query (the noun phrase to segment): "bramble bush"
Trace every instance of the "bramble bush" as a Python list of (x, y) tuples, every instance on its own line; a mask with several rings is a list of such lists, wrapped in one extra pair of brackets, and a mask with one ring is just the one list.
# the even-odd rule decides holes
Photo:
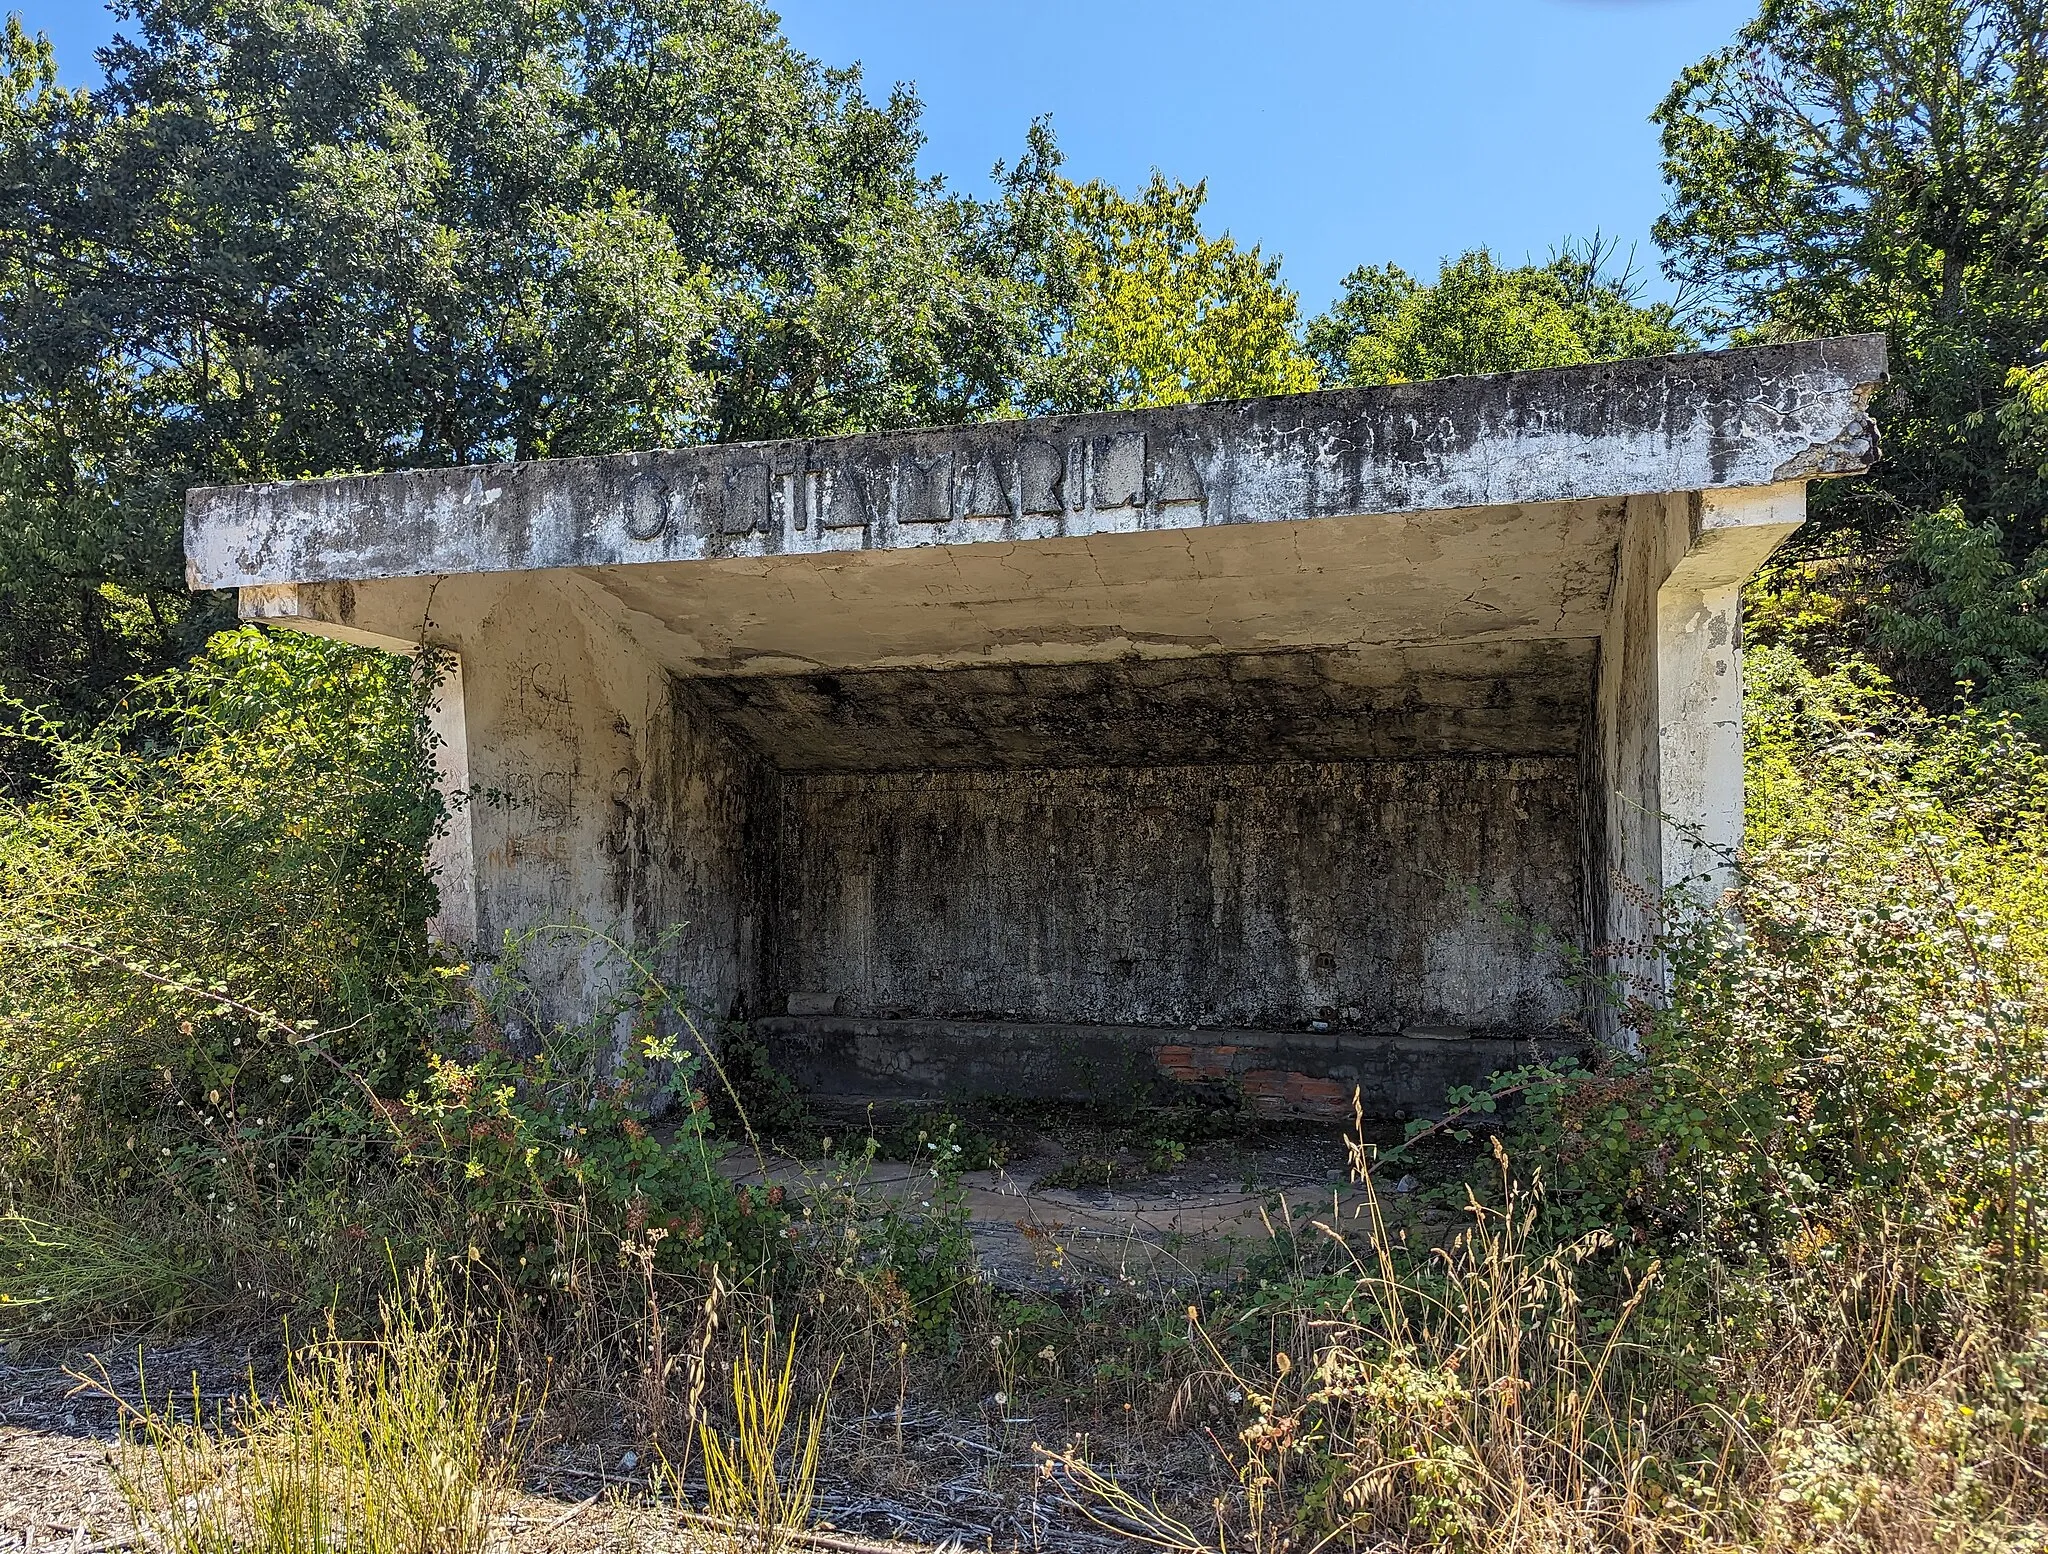
[(1748, 837), (1737, 888), (1720, 910), (1698, 910), (1675, 892), (1663, 938), (1674, 996), (1642, 1022), (1640, 1048), (1588, 1073), (1532, 1084), (1514, 1128), (1519, 1159), (1548, 1170), (1558, 1210), (1583, 1224), (1627, 1225), (1642, 1240), (1732, 1260), (1824, 1269), (1860, 1255), (1880, 1236), (1934, 1285), (1995, 1288), (2008, 1304), (2041, 1287), (2041, 1201), (2048, 1140), (2048, 761), (2011, 718), (1968, 709), (1945, 717), (1924, 712), (1858, 660), (1817, 675), (1786, 649), (1762, 648), (1748, 658)]
[[(707, 1084), (715, 1082), (716, 1060), (679, 997), (654, 970), (654, 959), (591, 930), (553, 925), (510, 937), (494, 961), (468, 983), (468, 1005), (456, 1039), (444, 1038), (427, 1052), (421, 1080), (398, 1099), (378, 1104), (398, 1135), (398, 1164), (432, 1173), (459, 1212), (464, 1248), (485, 1255), (515, 1290), (576, 1292), (579, 1275), (607, 1250), (597, 1243), (652, 1236), (659, 1266), (681, 1272), (712, 1262), (743, 1275), (774, 1261), (788, 1221), (781, 1188), (733, 1188), (715, 1168), (728, 1146), (714, 1141)], [(597, 952), (592, 962), (600, 978), (612, 971), (617, 992), (576, 1025), (548, 1019), (534, 993), (527, 960), (543, 940), (564, 938)]]

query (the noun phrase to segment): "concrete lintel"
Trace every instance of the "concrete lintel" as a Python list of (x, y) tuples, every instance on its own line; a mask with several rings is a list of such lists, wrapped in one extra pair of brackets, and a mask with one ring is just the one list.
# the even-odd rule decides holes
[(1860, 337), (1216, 404), (830, 439), (722, 446), (191, 491), (187, 504), (188, 583), (195, 589), (1014, 542), (1279, 521), (1758, 487), (1863, 470), (1874, 460), (1877, 440), (1865, 407), (1886, 373), (1883, 337)]

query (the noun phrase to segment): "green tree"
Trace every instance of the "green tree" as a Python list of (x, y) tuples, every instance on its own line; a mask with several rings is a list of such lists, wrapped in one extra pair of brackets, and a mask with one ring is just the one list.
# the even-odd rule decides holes
[(2048, 638), (2036, 609), (2048, 582), (2040, 401), (2026, 374), (2048, 337), (2048, 8), (2038, 0), (1768, 0), (1732, 46), (1686, 71), (1658, 110), (1670, 200), (1656, 231), (1673, 277), (1695, 286), (1739, 340), (1878, 330), (1890, 336), (1893, 380), (1878, 405), (1886, 459), (1869, 477), (1822, 488), (1808, 545), (1853, 554), (1876, 573), (1869, 626), (1924, 693), (1967, 679), (2005, 706), (2037, 703)]
[(1016, 246), (1030, 180), (1047, 176), (1050, 138), (1037, 135), (999, 201), (967, 201), (916, 173), (918, 103), (906, 90), (870, 102), (856, 72), (829, 70), (793, 50), (753, 0), (622, 0), (507, 8), (477, 0), (405, 0), (367, 7), (336, 0), (122, 0), (122, 32), (102, 55), (106, 85), (86, 93), (59, 87), (49, 46), (10, 21), (0, 59), (0, 683), (39, 700), (93, 704), (129, 673), (188, 651), (219, 607), (188, 614), (180, 585), (180, 508), (192, 484), (959, 420), (1004, 406), (1034, 341), (1037, 259)]
[[(1041, 280), (1043, 354), (1026, 375), (1021, 401), (1030, 411), (1067, 412), (1175, 404), (1306, 391), (1318, 387), (1316, 371), (1298, 342), (1298, 298), (1279, 280), (1279, 261), (1237, 247), (1231, 236), (1207, 237), (1199, 221), (1206, 186), (1171, 183), (1155, 172), (1147, 188), (1134, 198), (1099, 180), (1081, 184), (1058, 178)], [(1038, 186), (1027, 180), (1023, 192), (1035, 199)]]
[(1631, 269), (1610, 270), (1615, 248), (1597, 237), (1584, 245), (1570, 246), (1547, 264), (1503, 269), (1483, 247), (1442, 264), (1436, 284), (1424, 286), (1396, 265), (1359, 267), (1346, 277), (1340, 299), (1308, 326), (1307, 345), (1328, 381), (1355, 384), (1386, 383), (1557, 366), (1685, 350), (1694, 344), (1669, 303), (1641, 304), (1639, 284)]

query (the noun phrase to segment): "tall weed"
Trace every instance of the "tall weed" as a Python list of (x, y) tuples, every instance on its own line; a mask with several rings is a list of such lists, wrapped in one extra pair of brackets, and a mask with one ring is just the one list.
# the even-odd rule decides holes
[(699, 1439), (707, 1499), (712, 1515), (736, 1527), (741, 1541), (764, 1554), (777, 1554), (809, 1525), (819, 1463), (819, 1451), (829, 1397), (821, 1394), (807, 1412), (797, 1412), (795, 1376), (798, 1348), (795, 1328), (779, 1346), (772, 1322), (759, 1333), (743, 1333), (739, 1352), (731, 1364), (732, 1427), (729, 1436), (706, 1421), (699, 1422)]
[(1632, 1321), (1658, 1274), (1650, 1267), (1613, 1309), (1588, 1301), (1581, 1270), (1612, 1244), (1599, 1230), (1556, 1244), (1540, 1235), (1542, 1185), (1517, 1181), (1501, 1152), (1498, 1204), (1468, 1196), (1469, 1225), (1446, 1245), (1416, 1256), (1389, 1231), (1371, 1183), (1367, 1149), (1353, 1141), (1354, 1163), (1368, 1194), (1358, 1219), (1319, 1221), (1318, 1228), (1340, 1251), (1344, 1277), (1320, 1286), (1327, 1303), (1297, 1315), (1312, 1347), (1241, 1359), (1189, 1308), (1190, 1337), (1206, 1364), (1183, 1389), (1182, 1404), (1221, 1400), (1240, 1424), (1227, 1450), (1241, 1493), (1217, 1501), (1205, 1530), (1125, 1491), (1072, 1450), (1047, 1456), (1048, 1475), (1078, 1506), (1108, 1527), (1189, 1554), (1240, 1546), (1257, 1551), (1316, 1546), (1526, 1550), (1651, 1548), (1684, 1525), (1701, 1468), (1669, 1459), (1652, 1444), (1650, 1403), (1634, 1390)]
[(294, 1354), (277, 1397), (254, 1391), (236, 1413), (207, 1420), (196, 1397), (185, 1419), (164, 1408), (126, 1408), (116, 1464), (119, 1484), (147, 1541), (170, 1554), (297, 1554), (330, 1547), (358, 1554), (481, 1554), (501, 1537), (499, 1525), (520, 1466), (523, 1406), (535, 1401), (515, 1386), (501, 1391), (497, 1346), (454, 1312), (443, 1280), (426, 1270), (384, 1303), (381, 1336), (370, 1342), (346, 1342), (335, 1334)]

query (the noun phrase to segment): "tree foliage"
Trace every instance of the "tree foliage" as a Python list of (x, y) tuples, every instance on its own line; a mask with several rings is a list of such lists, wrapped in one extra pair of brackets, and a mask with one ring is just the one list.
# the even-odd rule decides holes
[[(1768, 0), (1734, 45), (1686, 71), (1658, 111), (1671, 204), (1656, 230), (1672, 276), (1697, 287), (1739, 339), (1881, 330), (1890, 337), (1893, 383), (1878, 405), (1886, 458), (1873, 475), (1819, 492), (1820, 537), (1842, 537), (1892, 566), (1891, 603), (1873, 622), (1881, 640), (1907, 661), (1923, 691), (1968, 678), (2005, 705), (2027, 705), (2045, 662), (2038, 623), (2025, 625), (2048, 573), (2039, 407), (2026, 374), (2048, 337), (2048, 9), (2037, 0)], [(2004, 608), (1979, 617), (1999, 641), (1982, 640), (1968, 616), (1979, 586), (1960, 581), (1969, 569), (2009, 581)]]
[(1685, 350), (1695, 343), (1681, 326), (1671, 303), (1641, 304), (1638, 280), (1628, 266), (1613, 271), (1614, 246), (1597, 238), (1570, 246), (1546, 264), (1504, 268), (1482, 247), (1443, 263), (1434, 285), (1423, 285), (1396, 265), (1358, 267), (1346, 277), (1339, 301), (1307, 327), (1306, 344), (1328, 381), (1363, 385), (1559, 366)]
[(1279, 260), (1263, 258), (1257, 246), (1241, 251), (1228, 234), (1211, 239), (1199, 224), (1206, 186), (1171, 183), (1155, 172), (1148, 186), (1134, 198), (1097, 179), (1084, 184), (1058, 179), (1059, 219), (1056, 239), (1046, 250), (1044, 355), (1026, 381), (1023, 402), (1030, 409), (1063, 412), (1176, 404), (1304, 391), (1319, 386), (1315, 368), (1298, 343), (1298, 298), (1279, 279)]
[(1010, 199), (964, 200), (916, 172), (918, 103), (906, 90), (872, 102), (853, 71), (829, 70), (792, 49), (752, 0), (628, 0), (508, 9), (462, 0), (359, 6), (343, 0), (127, 0), (96, 91), (60, 88), (49, 46), (10, 22), (0, 57), (0, 600), (10, 624), (0, 678), (27, 694), (92, 696), (137, 667), (179, 650), (179, 508), (189, 485), (959, 420), (1004, 406), (1033, 342), (1034, 264), (1017, 247), (1032, 180), (1047, 177), (1050, 140), (1038, 136), (1010, 177)]
[(623, 0), (504, 9), (471, 1), (124, 0), (97, 90), (61, 88), (49, 45), (11, 22), (0, 46), (0, 620), (0, 683), (39, 702), (96, 710), (125, 678), (189, 655), (221, 619), (219, 602), (190, 608), (180, 586), (180, 505), (191, 485), (753, 438), (834, 434), (1042, 410), (1079, 410), (1287, 391), (1315, 386), (1277, 263), (1201, 230), (1202, 189), (1155, 180), (1138, 196), (1063, 179), (1050, 129), (1034, 124), (991, 200), (968, 199), (917, 172), (919, 103), (906, 88), (872, 100), (856, 71), (831, 69), (793, 50), (756, 0)]

